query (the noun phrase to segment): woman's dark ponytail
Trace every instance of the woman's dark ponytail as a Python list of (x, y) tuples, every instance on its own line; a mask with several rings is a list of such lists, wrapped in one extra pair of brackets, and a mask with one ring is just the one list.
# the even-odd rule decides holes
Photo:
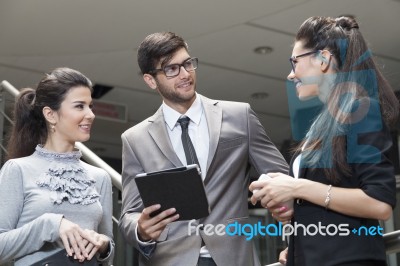
[(8, 152), (7, 157), (9, 159), (27, 156), (32, 154), (37, 144), (42, 142), (43, 136), (47, 136), (46, 124), (42, 115), (36, 113), (39, 111), (35, 107), (36, 90), (29, 88), (27, 88), (22, 90), (17, 98), (14, 106), (13, 117), (14, 124), (13, 125), (10, 134), (7, 149)]

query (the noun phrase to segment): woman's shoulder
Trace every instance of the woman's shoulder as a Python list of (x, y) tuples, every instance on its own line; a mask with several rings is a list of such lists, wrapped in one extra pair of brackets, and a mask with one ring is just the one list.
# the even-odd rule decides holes
[(35, 161), (32, 156), (32, 155), (29, 156), (17, 158), (9, 159), (3, 164), (1, 168), (4, 169), (15, 169), (17, 168), (22, 169), (26, 167), (26, 166), (37, 165)]
[(23, 178), (26, 173), (29, 173), (29, 169), (28, 165), (31, 165), (26, 163), (24, 158), (17, 158), (15, 159), (10, 159), (5, 162), (2, 166), (0, 170), (0, 182), (1, 184), (1, 180), (8, 180), (7, 182), (11, 181), (12, 182), (22, 182)]
[(16, 159), (10, 159), (5, 162), (2, 166), (1, 168), (1, 172), (8, 171), (9, 171), (13, 172), (13, 168), (14, 169), (20, 168), (18, 163), (20, 160), (20, 158)]

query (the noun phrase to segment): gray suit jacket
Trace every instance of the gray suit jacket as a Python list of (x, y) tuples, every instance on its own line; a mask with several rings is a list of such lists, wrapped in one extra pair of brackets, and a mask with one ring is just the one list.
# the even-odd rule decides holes
[[(143, 205), (134, 180), (135, 175), (139, 173), (155, 171), (181, 166), (181, 162), (175, 153), (170, 142), (162, 112), (161, 107), (153, 116), (122, 133), (123, 153), (122, 158), (123, 162), (122, 179), (123, 190), (122, 211), (119, 227), (126, 240), (137, 248), (141, 254), (139, 260), (141, 265), (171, 265), (194, 266), (197, 262), (201, 245), (201, 237), (217, 265), (242, 266), (260, 265), (256, 252), (251, 241), (247, 241), (245, 236), (213, 235), (205, 235), (204, 231), (200, 230), (200, 235), (196, 235), (193, 229), (189, 235), (189, 221), (180, 221), (169, 224), (153, 246), (153, 250), (148, 254), (139, 248), (135, 233), (137, 221), (143, 209)], [(198, 94), (202, 101), (208, 125), (210, 138), (209, 153), (207, 165), (207, 173), (204, 183), (211, 210), (210, 215), (203, 219), (197, 220), (194, 224), (222, 224), (226, 225), (233, 222), (248, 223), (248, 198), (249, 170), (252, 165), (258, 173), (275, 172), (288, 173), (287, 163), (268, 137), (263, 127), (249, 105), (245, 103), (212, 100)]]

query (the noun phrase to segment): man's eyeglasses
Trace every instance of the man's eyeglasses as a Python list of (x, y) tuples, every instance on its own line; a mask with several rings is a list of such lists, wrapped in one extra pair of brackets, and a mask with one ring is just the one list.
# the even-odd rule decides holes
[(187, 72), (191, 72), (198, 68), (198, 58), (194, 57), (195, 58), (190, 58), (185, 61), (181, 64), (172, 64), (162, 67), (164, 68), (159, 69), (155, 69), (149, 72), (151, 74), (161, 71), (164, 72), (165, 76), (168, 77), (174, 77), (179, 75), (182, 65)]
[(303, 57), (311, 55), (316, 53), (320, 51), (317, 50), (315, 51), (313, 51), (302, 54), (295, 56), (290, 57), (289, 60), (290, 61), (293, 73), (295, 73), (295, 69), (297, 61), (297, 59)]

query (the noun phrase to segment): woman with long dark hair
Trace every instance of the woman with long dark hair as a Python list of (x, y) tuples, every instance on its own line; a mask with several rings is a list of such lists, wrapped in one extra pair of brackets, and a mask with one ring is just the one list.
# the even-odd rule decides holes
[[(259, 199), (263, 207), (269, 208), (276, 220), (285, 221), (291, 218), (291, 223), (286, 227), (297, 228), (290, 236), (287, 254), (287, 265), (386, 265), (386, 255), (379, 220), (389, 220), (396, 202), (394, 168), (388, 157), (392, 143), (390, 127), (397, 119), (399, 108), (398, 102), (391, 87), (380, 71), (359, 29), (359, 25), (353, 17), (343, 16), (338, 18), (320, 17), (311, 17), (304, 22), (297, 33), (291, 59), (292, 69), (287, 79), (292, 82), (298, 98), (304, 101), (317, 96), (323, 104), (323, 108), (315, 118), (303, 140), (295, 151), (291, 166), (290, 176), (280, 173), (268, 173), (271, 179), (253, 182), (250, 186), (250, 190), (259, 189), (252, 197), (253, 204)], [(293, 217), (287, 217), (289, 207), (293, 206)], [(279, 208), (283, 203), (286, 208)]]
[[(43, 78), (35, 89), (23, 89), (15, 102), (14, 123), (8, 145), (8, 160), (0, 170), (0, 264), (14, 260), (16, 266), (34, 265), (52, 265), (58, 261), (60, 265), (81, 265), (80, 262), (91, 263), (86, 265), (112, 265), (114, 245), (112, 230), (112, 210), (111, 181), (109, 175), (103, 170), (88, 164), (80, 160), (81, 152), (75, 148), (75, 143), (89, 140), (91, 127), (95, 116), (92, 111), (92, 82), (79, 71), (67, 68), (57, 68)], [(66, 263), (57, 259), (67, 259), (66, 253), (70, 258)], [(44, 259), (46, 263), (36, 264)], [(59, 252), (65, 249), (64, 255)]]

